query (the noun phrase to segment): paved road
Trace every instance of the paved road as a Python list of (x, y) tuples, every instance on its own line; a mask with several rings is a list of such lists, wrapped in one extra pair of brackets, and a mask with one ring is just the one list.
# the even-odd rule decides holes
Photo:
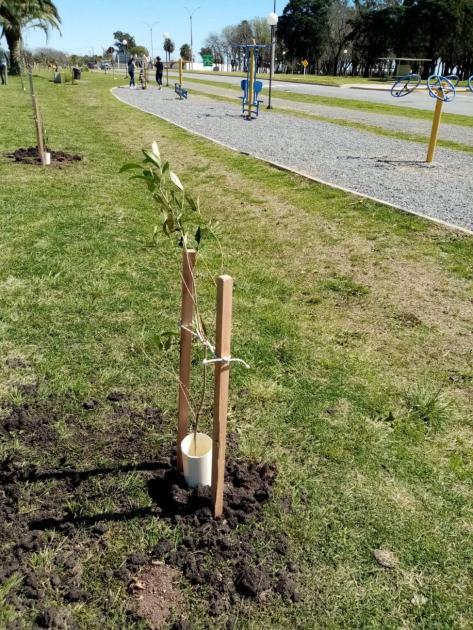
[[(433, 110), (433, 101), (425, 91), (418, 91), (406, 97), (400, 98), (393, 98), (389, 91), (379, 91), (363, 89), (357, 89), (346, 87), (337, 87), (295, 83), (290, 82), (277, 81), (273, 83), (273, 88), (276, 93), (288, 92), (318, 96), (334, 97), (346, 99), (352, 99), (376, 103), (413, 107), (419, 109)], [(445, 105), (444, 112), (473, 116), (473, 94), (458, 94), (454, 101)], [(241, 77), (228, 76), (208, 73), (210, 74), (197, 74), (187, 75), (194, 80), (211, 80), (217, 82), (230, 83), (240, 85)], [(263, 82), (266, 87), (269, 82), (263, 78)]]

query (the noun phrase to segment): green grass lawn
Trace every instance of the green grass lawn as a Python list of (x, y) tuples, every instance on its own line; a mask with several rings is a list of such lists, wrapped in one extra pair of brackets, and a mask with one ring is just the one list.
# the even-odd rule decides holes
[[(160, 219), (149, 195), (137, 182), (117, 173), (123, 163), (139, 160), (141, 148), (156, 140), (187, 188), (199, 196), (203, 213), (218, 222), (224, 270), (235, 278), (233, 354), (250, 362), (251, 371), (232, 367), (229, 429), (237, 435), (228, 455), (276, 463), (278, 471), (273, 495), (255, 529), (271, 542), (279, 532), (287, 536), (301, 602), (293, 603), (277, 596), (266, 601), (238, 600), (231, 612), (238, 628), (467, 628), (473, 625), (472, 447), (473, 359), (473, 240), (425, 221), (308, 181), (223, 148), (118, 102), (110, 93), (114, 79), (89, 72), (77, 86), (36, 81), (50, 147), (83, 155), (83, 161), (61, 169), (14, 164), (4, 154), (35, 143), (29, 101), (14, 78), (1, 92), (0, 179), (0, 426), (19, 405), (24, 415), (24, 430), (0, 430), (0, 470), (13, 475), (8, 483), (0, 475), (0, 502), (14, 499), (24, 524), (46, 515), (69, 515), (79, 526), (47, 529), (47, 545), (24, 552), (10, 578), (0, 577), (0, 627), (37, 627), (38, 616), (53, 608), (80, 628), (145, 628), (146, 624), (127, 613), (131, 595), (117, 574), (131, 554), (147, 553), (165, 537), (179, 549), (182, 534), (178, 526), (171, 528), (156, 515), (147, 488), (148, 474), (138, 467), (174, 441), (176, 418), (175, 354), (161, 355), (155, 344), (157, 331), (176, 329), (179, 316), (179, 259), (166, 243), (152, 244), (153, 229)], [(209, 242), (202, 251), (199, 273), (201, 308), (212, 325), (215, 277), (221, 270), (218, 250)], [(228, 614), (210, 619), (203, 597), (182, 578), (181, 585), (192, 628), (228, 628)], [(0, 555), (7, 558), (24, 531), (0, 522)], [(38, 473), (63, 470), (92, 471), (106, 467), (111, 473), (71, 478)], [(392, 568), (381, 567), (372, 554), (378, 548), (393, 553)], [(106, 399), (116, 390), (127, 397), (119, 405)], [(66, 592), (64, 581), (82, 590), (79, 599)], [(163, 422), (152, 422), (149, 409), (161, 411)], [(89, 523), (107, 523), (99, 536)], [(35, 580), (41, 599), (30, 596)], [(203, 428), (210, 428), (208, 404)], [(97, 401), (89, 411), (83, 401)]]

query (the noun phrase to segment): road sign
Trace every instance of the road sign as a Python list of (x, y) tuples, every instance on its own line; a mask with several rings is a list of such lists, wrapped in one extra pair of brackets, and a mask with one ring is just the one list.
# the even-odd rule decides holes
[(204, 67), (209, 67), (213, 66), (214, 62), (214, 58), (212, 54), (205, 54), (207, 55), (202, 55), (203, 63)]
[(305, 69), (306, 68), (309, 66), (309, 61), (306, 59), (305, 58), (302, 62), (302, 63)]

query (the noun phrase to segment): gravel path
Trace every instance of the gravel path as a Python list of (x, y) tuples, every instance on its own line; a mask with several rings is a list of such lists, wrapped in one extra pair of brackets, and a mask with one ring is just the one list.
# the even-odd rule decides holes
[(422, 144), (389, 138), (328, 123), (309, 120), (278, 113), (266, 117), (263, 111), (258, 120), (250, 123), (240, 116), (240, 107), (195, 96), (186, 101), (179, 101), (172, 90), (130, 90), (126, 88), (114, 88), (113, 94), (122, 101), (225, 144), (239, 151), (274, 162), (308, 175), (431, 217), (473, 230), (473, 157), (460, 152), (438, 149), (435, 166), (424, 164), (426, 149)]
[[(274, 107), (288, 109), (331, 118), (362, 123), (391, 130), (407, 133), (412, 133), (429, 137), (431, 132), (431, 122), (426, 120), (414, 119), (402, 116), (394, 116), (382, 114), (309, 103), (302, 103), (273, 96), (272, 100)], [(441, 124), (439, 138), (473, 146), (473, 128), (466, 127), (444, 123)], [(185, 81), (190, 88), (213, 95), (219, 95), (235, 99), (239, 96), (235, 90), (220, 88), (193, 81)], [(432, 112), (435, 105), (432, 100)], [(267, 101), (267, 97), (263, 96), (263, 100)], [(448, 104), (444, 110), (448, 112)]]

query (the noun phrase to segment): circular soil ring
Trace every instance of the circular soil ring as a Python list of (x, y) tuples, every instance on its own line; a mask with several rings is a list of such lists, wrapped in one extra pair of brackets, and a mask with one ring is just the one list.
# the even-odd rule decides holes
[[(27, 148), (20, 148), (12, 153), (7, 154), (7, 157), (16, 162), (35, 165), (41, 165), (41, 160), (38, 155), (38, 151), (37, 147), (31, 147)], [(82, 156), (72, 154), (62, 151), (55, 151), (46, 147), (46, 151), (51, 153), (51, 165), (55, 166), (82, 161)]]

